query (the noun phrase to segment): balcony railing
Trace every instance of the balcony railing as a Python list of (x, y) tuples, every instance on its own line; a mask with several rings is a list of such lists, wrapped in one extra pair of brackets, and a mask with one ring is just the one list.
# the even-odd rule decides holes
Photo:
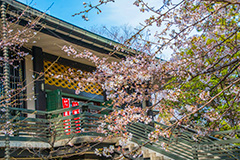
[[(10, 137), (10, 141), (19, 142), (32, 142), (38, 145), (38, 143), (46, 143), (45, 148), (56, 147), (61, 146), (60, 141), (86, 136), (104, 136), (103, 134), (97, 133), (96, 129), (99, 124), (99, 119), (106, 114), (112, 110), (109, 108), (104, 108), (100, 106), (93, 105), (92, 103), (81, 103), (77, 106), (64, 109), (60, 109), (52, 111), (37, 111), (26, 109), (14, 108), (10, 108), (11, 114), (10, 121), (6, 122), (4, 115), (4, 111), (1, 109), (2, 117), (0, 121), (1, 128), (3, 129), (5, 125), (10, 125), (10, 128), (13, 132)], [(131, 141), (141, 145), (153, 151), (174, 159), (220, 159), (240, 159), (240, 147), (239, 149), (240, 139), (233, 139), (227, 136), (229, 133), (236, 132), (238, 136), (240, 134), (240, 130), (216, 132), (212, 133), (213, 136), (193, 137), (198, 134), (193, 130), (182, 127), (181, 126), (177, 127), (170, 138), (159, 136), (157, 142), (150, 142), (148, 138), (149, 134), (155, 130), (156, 125), (161, 128), (166, 128), (166, 126), (157, 122), (154, 123), (155, 127), (138, 122), (136, 123), (132, 123), (127, 126), (127, 131), (133, 134), (133, 136)], [(0, 141), (5, 141), (5, 136), (3, 131), (0, 135)], [(219, 139), (212, 137), (216, 135), (224, 136), (227, 139)], [(77, 110), (80, 110), (77, 113), (64, 116), (64, 113), (68, 112), (72, 113)], [(88, 111), (95, 110), (94, 114)], [(162, 144), (165, 144), (165, 149), (163, 148)]]
[[(172, 136), (168, 138), (161, 136), (158, 137), (158, 141), (152, 142), (149, 141), (148, 137), (150, 133), (156, 130), (156, 128), (152, 126), (137, 122), (132, 124), (128, 125), (127, 130), (133, 135), (132, 142), (144, 145), (147, 148), (173, 159), (182, 160), (192, 159), (197, 160), (199, 159), (206, 160), (212, 159), (213, 160), (221, 159), (234, 160), (240, 159), (240, 139), (232, 138), (227, 135), (234, 132), (237, 134), (235, 135), (240, 135), (240, 130), (234, 130), (214, 132), (209, 136), (198, 136), (197, 132), (191, 129), (188, 129), (183, 126), (179, 126), (173, 131)], [(156, 122), (153, 124), (159, 128), (165, 129), (169, 126)], [(217, 135), (220, 137), (225, 137), (224, 139), (220, 139), (213, 137)]]
[[(103, 108), (99, 106), (96, 106), (91, 103), (83, 103), (75, 107), (63, 109), (52, 111), (36, 111), (27, 109), (15, 108), (10, 108), (10, 112), (11, 114), (9, 123), (5, 121), (4, 115), (4, 111), (1, 111), (2, 119), (1, 117), (0, 123), (2, 130), (4, 130), (4, 125), (10, 125), (10, 129), (12, 133), (10, 137), (10, 141), (30, 141), (45, 142), (51, 145), (60, 140), (76, 137), (83, 136), (102, 136), (102, 134), (95, 132), (99, 122), (98, 121), (100, 117), (105, 114), (102, 114)], [(77, 110), (81, 111), (76, 114), (71, 114), (65, 117), (63, 113), (76, 111)], [(0, 140), (4, 140), (4, 131), (0, 135)], [(112, 109), (105, 108), (104, 112), (110, 111)], [(89, 112), (89, 110), (94, 110), (94, 113)]]

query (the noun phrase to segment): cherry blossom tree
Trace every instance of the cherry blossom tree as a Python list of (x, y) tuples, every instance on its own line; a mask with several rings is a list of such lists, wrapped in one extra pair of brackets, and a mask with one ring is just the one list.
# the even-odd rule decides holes
[[(0, 117), (3, 121), (1, 122), (0, 129), (0, 134), (5, 136), (5, 159), (10, 159), (10, 155), (13, 151), (10, 147), (10, 135), (16, 134), (16, 130), (22, 127), (17, 128), (18, 124), (13, 122), (21, 115), (15, 112), (13, 114), (10, 110), (10, 107), (17, 108), (23, 105), (24, 101), (27, 101), (27, 96), (23, 95), (23, 93), (26, 89), (29, 84), (24, 85), (25, 81), (22, 77), (21, 67), (21, 63), (28, 54), (26, 50), (24, 50), (24, 44), (29, 43), (32, 39), (37, 33), (38, 26), (41, 16), (37, 17), (29, 16), (30, 12), (28, 6), (23, 10), (13, 10), (9, 11), (7, 6), (5, 2), (1, 2), (1, 23), (0, 36), (1, 34), (0, 43), (0, 67), (1, 71), (0, 80), (0, 90), (1, 94), (0, 99)], [(24, 19), (27, 23), (21, 27), (21, 22)], [(38, 80), (43, 74), (39, 74), (40, 76), (34, 80)], [(10, 75), (13, 71), (15, 75)], [(29, 83), (35, 83), (33, 81)]]
[[(29, 6), (25, 10), (10, 14), (9, 13), (7, 17), (7, 11), (3, 4), (1, 7), (2, 11), (2, 20), (0, 44), (1, 53), (0, 56), (0, 65), (3, 72), (0, 77), (1, 83), (1, 92), (0, 103), (1, 111), (6, 112), (5, 106), (11, 103), (11, 107), (22, 105), (20, 101), (24, 101), (27, 99), (22, 99), (18, 101), (11, 102), (11, 99), (15, 99), (19, 98), (18, 96), (27, 88), (22, 84), (25, 82), (14, 82), (17, 84), (14, 84), (15, 88), (10, 88), (9, 69), (19, 69), (22, 60), (29, 54), (23, 48), (24, 44), (29, 42), (36, 35), (38, 31), (34, 30), (41, 17), (35, 18), (31, 17), (25, 26), (19, 27), (20, 21), (28, 14)], [(6, 132), (4, 125), (1, 128), (1, 132)], [(1, 115), (1, 118), (4, 118), (5, 115)], [(14, 131), (10, 131), (11, 133)]]
[[(132, 4), (139, 8), (139, 12), (148, 12), (152, 14), (149, 18), (144, 20), (142, 27), (132, 36), (122, 44), (115, 46), (116, 50), (126, 51), (134, 40), (142, 37), (138, 36), (152, 25), (158, 28), (152, 40), (141, 39), (142, 43), (134, 54), (128, 53), (125, 58), (115, 62), (109, 62), (108, 57), (102, 58), (98, 57), (87, 51), (81, 52), (76, 50), (70, 46), (64, 46), (63, 50), (69, 54), (94, 62), (96, 66), (96, 70), (93, 74), (89, 74), (87, 79), (81, 79), (81, 82), (93, 82), (101, 84), (107, 94), (107, 98), (111, 100), (114, 111), (103, 119), (102, 126), (99, 127), (99, 131), (113, 135), (125, 135), (126, 139), (130, 136), (126, 131), (125, 125), (136, 121), (147, 123), (151, 122), (154, 118), (147, 114), (149, 110), (153, 109), (158, 111), (159, 113), (154, 120), (168, 125), (168, 129), (159, 130), (151, 135), (158, 134), (168, 137), (171, 133), (172, 129), (180, 125), (193, 128), (200, 131), (199, 134), (205, 135), (213, 131), (229, 129), (239, 129), (240, 125), (239, 103), (240, 85), (240, 53), (239, 49), (240, 41), (240, 19), (239, 15), (240, 3), (238, 0), (185, 0), (179, 1), (167, 0), (161, 1), (160, 6), (151, 6), (150, 2), (143, 0), (135, 0)], [(101, 11), (101, 6), (113, 2), (112, 0), (100, 0), (98, 4), (86, 3), (82, 3), (86, 9), (74, 15), (80, 15), (86, 20), (92, 17), (87, 17), (88, 12), (96, 9), (99, 14)], [(174, 52), (170, 61), (163, 61), (155, 57), (161, 53), (167, 48), (171, 48)], [(158, 48), (153, 51), (145, 52), (141, 49), (145, 47), (152, 48)], [(81, 83), (79, 83), (79, 89), (77, 92), (81, 91)]]
[[(111, 107), (113, 111), (101, 119), (101, 123), (97, 131), (106, 134), (107, 138), (118, 137), (122, 137), (118, 144), (124, 147), (131, 138), (132, 134), (127, 132), (126, 126), (131, 123), (140, 122), (148, 124), (154, 121), (165, 123), (168, 127), (164, 129), (158, 129), (149, 135), (149, 142), (157, 140), (158, 135), (170, 137), (173, 130), (180, 125), (197, 130), (199, 135), (206, 135), (213, 131), (229, 129), (239, 129), (240, 120), (239, 109), (240, 80), (239, 76), (240, 72), (240, 50), (239, 52), (240, 35), (239, 31), (240, 27), (239, 16), (240, 2), (237, 0), (184, 0), (180, 1), (166, 0), (161, 1), (160, 6), (152, 6), (151, 3), (144, 0), (133, 0), (133, 5), (139, 8), (139, 12), (148, 12), (152, 15), (143, 21), (141, 28), (123, 43), (114, 46), (115, 51), (102, 58), (97, 56), (86, 50), (82, 51), (77, 50), (70, 46), (63, 46), (62, 50), (68, 54), (78, 58), (84, 58), (94, 63), (96, 67), (96, 71), (87, 74), (87, 77), (81, 78), (76, 75), (75, 80), (79, 80), (79, 86), (76, 91), (77, 94), (83, 90), (82, 85), (88, 82), (102, 84), (102, 89), (106, 92), (107, 98), (110, 102), (104, 107)], [(8, 38), (1, 39), (0, 43), (1, 49), (7, 47), (16, 54), (16, 60), (18, 61), (27, 54), (20, 50), (23, 44), (27, 42), (36, 33), (31, 31), (37, 21), (31, 21), (21, 30), (10, 28), (20, 20), (18, 18), (11, 21), (2, 29), (8, 32)], [(80, 12), (74, 15), (80, 15), (86, 20), (88, 20), (87, 13), (94, 10), (101, 14), (101, 6), (109, 3), (113, 3), (115, 0), (100, 0), (97, 4), (83, 3), (86, 10)], [(174, 52), (170, 61), (161, 60), (157, 56), (163, 52), (167, 48), (171, 48)], [(159, 28), (152, 39), (144, 39), (143, 33), (152, 26)], [(125, 53), (125, 58), (117, 61), (109, 61), (109, 57), (113, 55), (116, 51), (121, 51)], [(113, 146), (100, 150), (95, 150), (98, 155), (110, 156), (114, 149)], [(15, 64), (8, 59), (1, 58), (2, 63), (9, 62), (10, 66)], [(137, 40), (142, 42), (137, 46), (131, 45)], [(151, 114), (153, 110), (157, 112), (157, 115)], [(7, 97), (1, 97), (2, 102)], [(102, 141), (101, 137), (97, 140)]]

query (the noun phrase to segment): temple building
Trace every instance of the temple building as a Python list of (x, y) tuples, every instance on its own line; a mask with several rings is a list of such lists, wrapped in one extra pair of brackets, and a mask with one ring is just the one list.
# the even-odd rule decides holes
[[(111, 157), (97, 156), (94, 149), (106, 147), (110, 145), (117, 146), (119, 138), (107, 139), (97, 143), (94, 139), (97, 137), (104, 137), (105, 135), (95, 132), (98, 125), (97, 120), (106, 114), (110, 113), (112, 109), (103, 105), (106, 100), (106, 96), (100, 84), (92, 83), (83, 84), (84, 91), (77, 94), (75, 92), (79, 86), (78, 81), (71, 73), (80, 77), (86, 76), (88, 72), (92, 72), (96, 69), (94, 63), (82, 58), (77, 58), (64, 52), (62, 49), (64, 45), (71, 46), (80, 52), (88, 51), (100, 57), (108, 56), (110, 52), (116, 52), (107, 60), (111, 61), (117, 61), (130, 54), (135, 54), (134, 50), (126, 49), (122, 51), (115, 50), (115, 46), (119, 45), (118, 43), (109, 39), (93, 33), (79, 27), (47, 14), (14, 0), (0, 0), (1, 4), (1, 28), (2, 32), (1, 41), (8, 40), (4, 32), (4, 25), (8, 25), (15, 18), (13, 30), (21, 30), (32, 21), (37, 20), (33, 28), (29, 29), (34, 36), (31, 40), (27, 41), (20, 48), (20, 52), (28, 53), (23, 56), (17, 55), (15, 51), (1, 46), (0, 72), (1, 114), (0, 123), (1, 127), (0, 138), (0, 158), (26, 160), (31, 159), (112, 159), (122, 154), (116, 150)], [(224, 143), (218, 140), (214, 137), (207, 137), (196, 144), (193, 137), (195, 131), (182, 128), (186, 132), (176, 140), (173, 136), (172, 142), (166, 150), (161, 147), (163, 141), (167, 143), (167, 139), (162, 138), (160, 142), (145, 144), (141, 149), (143, 154), (138, 157), (126, 156), (125, 159), (139, 159), (163, 160), (174, 159), (178, 160), (193, 159), (219, 159), (226, 158), (230, 160), (239, 157), (239, 148), (236, 149), (238, 154), (225, 152), (218, 148), (214, 152), (198, 145), (212, 144), (216, 146), (219, 144), (231, 144), (231, 141)], [(126, 148), (126, 151), (130, 151), (136, 148), (137, 144), (144, 144), (148, 139), (148, 134), (154, 130), (154, 126), (139, 123), (135, 123), (128, 126), (128, 131), (133, 134), (132, 140)], [(166, 127), (162, 124), (156, 122), (155, 125)], [(9, 57), (9, 62), (5, 61), (3, 57)]]

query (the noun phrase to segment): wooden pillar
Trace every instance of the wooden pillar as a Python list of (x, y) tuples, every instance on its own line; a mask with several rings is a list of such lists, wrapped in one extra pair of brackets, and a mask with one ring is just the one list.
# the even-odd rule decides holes
[[(35, 91), (34, 87), (34, 83), (33, 74), (34, 76), (33, 70), (34, 70), (33, 68), (32, 55), (27, 55), (25, 58), (25, 66), (26, 83), (27, 87), (26, 91), (27, 97), (27, 109), (35, 110), (35, 99), (34, 101), (35, 94), (34, 89)], [(33, 115), (29, 115), (29, 117), (36, 117)]]
[(32, 49), (33, 61), (33, 65), (35, 80), (35, 94), (36, 98), (35, 103), (35, 108), (36, 110), (40, 110), (45, 111), (46, 109), (46, 101), (45, 90), (44, 75), (44, 71), (43, 54), (42, 49), (39, 47), (33, 46)]

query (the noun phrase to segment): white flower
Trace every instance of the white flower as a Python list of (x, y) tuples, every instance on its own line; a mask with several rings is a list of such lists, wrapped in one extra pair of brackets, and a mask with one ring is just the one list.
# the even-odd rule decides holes
[(94, 153), (99, 156), (102, 156), (97, 148), (95, 148), (95, 152)]
[(193, 107), (189, 105), (186, 105), (185, 107), (189, 113), (190, 112), (193, 111)]
[(202, 100), (207, 100), (210, 96), (210, 92), (209, 91), (205, 92), (207, 91), (204, 91), (200, 93), (199, 96)]

